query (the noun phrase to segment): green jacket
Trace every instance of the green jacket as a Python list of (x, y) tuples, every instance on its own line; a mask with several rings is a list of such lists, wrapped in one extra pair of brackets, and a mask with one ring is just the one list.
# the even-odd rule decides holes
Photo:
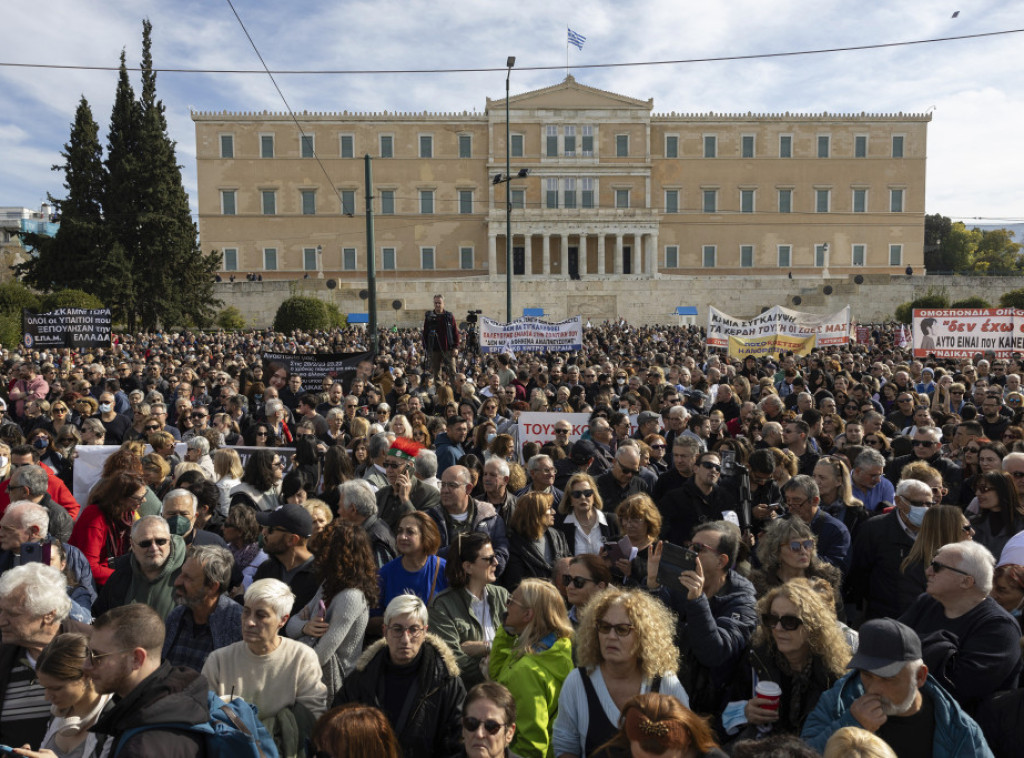
[[(453, 652), (460, 669), (460, 675), (467, 689), (484, 681), (483, 672), (479, 669), (483, 656), (472, 657), (462, 651), (461, 644), (466, 641), (479, 641), (484, 639), (482, 623), (471, 610), (472, 596), (466, 588), (448, 588), (434, 598), (429, 611), (429, 623), (430, 631), (440, 637)], [(495, 629), (501, 628), (501, 620), (506, 610), (509, 593), (505, 588), (492, 584), (485, 586), (485, 595)]]
[(559, 638), (547, 649), (519, 657), (515, 653), (516, 638), (508, 634), (503, 627), (499, 627), (492, 648), (489, 666), (491, 679), (507, 687), (517, 703), (517, 730), (510, 749), (525, 758), (553, 758), (551, 734), (557, 712), (558, 699), (563, 682), (573, 668), (571, 638)]

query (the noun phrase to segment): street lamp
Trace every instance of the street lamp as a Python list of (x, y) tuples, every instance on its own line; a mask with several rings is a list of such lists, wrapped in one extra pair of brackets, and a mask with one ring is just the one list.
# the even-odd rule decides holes
[(507, 68), (506, 87), (506, 170), (505, 174), (506, 192), (506, 299), (507, 323), (512, 322), (512, 247), (511, 224), (511, 191), (510, 182), (511, 178), (510, 161), (510, 113), (509, 109), (510, 75), (516, 60), (515, 56), (508, 56), (506, 64)]
[(317, 278), (320, 279), (324, 278), (322, 259), (323, 249), (322, 245), (318, 245), (316, 249)]

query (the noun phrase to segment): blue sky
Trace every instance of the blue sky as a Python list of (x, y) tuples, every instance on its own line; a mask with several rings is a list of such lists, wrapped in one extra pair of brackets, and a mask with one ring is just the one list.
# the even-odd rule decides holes
[[(445, 3), (410, 0), (270, 2), (266, 0), (235, 0), (235, 6), (271, 69), (398, 69), (503, 67), (507, 55), (517, 56), (512, 94), (558, 83), (565, 70), (527, 71), (528, 66), (565, 66), (567, 24), (588, 38), (582, 52), (571, 49), (572, 64), (687, 59), (854, 46), (982, 33), (1024, 28), (1024, 2), (906, 0), (898, 2), (723, 0), (716, 2), (615, 0), (568, 4), (556, 15), (549, 2), (477, 0)], [(1024, 212), (1020, 188), (1024, 165), (1019, 134), (1024, 118), (1024, 33), (978, 39), (790, 58), (573, 71), (581, 83), (653, 101), (655, 112), (923, 112), (934, 107), (929, 133), (926, 211), (964, 219), (1021, 220)], [(154, 61), (158, 68), (257, 69), (260, 64), (225, 0), (52, 0), (42, 6), (22, 0), (9, 0), (3, 15), (6, 31), (0, 62), (114, 66), (124, 46), (131, 66), (139, 62), (142, 17), (154, 22)], [(117, 72), (0, 67), (4, 107), (0, 111), (0, 206), (38, 207), (48, 191), (61, 197), (60, 175), (49, 170), (66, 140), (79, 96), (85, 94), (105, 135)], [(279, 76), (277, 81), (295, 111), (481, 111), (487, 98), (504, 96), (504, 70), (485, 73)], [(195, 204), (194, 130), (188, 110), (284, 110), (280, 99), (266, 75), (161, 73), (157, 81), (194, 208)]]

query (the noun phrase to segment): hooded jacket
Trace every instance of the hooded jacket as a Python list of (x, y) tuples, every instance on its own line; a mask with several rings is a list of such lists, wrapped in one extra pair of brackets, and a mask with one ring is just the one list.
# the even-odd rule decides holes
[[(498, 558), (497, 575), (502, 574), (508, 561), (509, 551), (509, 543), (504, 520), (499, 516), (495, 507), (489, 502), (472, 499), (468, 505), (472, 521), (467, 527), (466, 533), (480, 532), (489, 535), (494, 551)], [(449, 547), (456, 537), (450, 526), (443, 506), (439, 504), (426, 510), (427, 514), (434, 520), (438, 527), (441, 538), (441, 547), (437, 554), (447, 560)]]
[[(128, 730), (149, 725), (174, 723), (191, 724), (205, 723), (209, 720), (208, 683), (205, 677), (192, 670), (163, 663), (159, 668), (102, 715), (93, 728), (96, 733), (109, 735), (116, 746), (122, 735)], [(151, 728), (130, 737), (120, 751), (112, 754), (111, 758), (198, 758), (206, 755), (204, 736), (172, 729)]]
[(172, 534), (170, 545), (170, 553), (159, 575), (153, 580), (146, 579), (133, 552), (128, 553), (115, 559), (112, 564), (114, 572), (103, 587), (92, 609), (93, 616), (98, 617), (111, 608), (138, 602), (148, 604), (165, 620), (175, 606), (174, 597), (174, 583), (186, 558), (186, 547), (182, 537)]
[[(421, 647), (419, 668), (414, 687), (407, 695), (401, 718), (393, 724), (404, 758), (446, 758), (460, 755), (462, 731), (461, 718), (466, 691), (459, 674), (459, 667), (451, 652), (439, 637), (427, 633)], [(350, 702), (357, 702), (383, 709), (384, 693), (388, 681), (384, 665), (390, 655), (385, 640), (380, 640), (368, 648), (357, 661), (355, 671), (347, 677), (332, 705), (336, 706)]]

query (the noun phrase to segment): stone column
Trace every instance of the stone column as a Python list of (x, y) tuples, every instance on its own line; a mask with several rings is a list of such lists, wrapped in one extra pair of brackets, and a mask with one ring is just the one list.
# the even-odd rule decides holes
[(569, 235), (563, 233), (560, 238), (561, 247), (560, 248), (560, 257), (561, 279), (569, 279), (569, 259), (568, 255), (569, 239)]
[(550, 276), (551, 272), (550, 259), (550, 235), (545, 232), (542, 236), (542, 275), (546, 277)]
[(623, 235), (620, 233), (616, 233), (615, 238), (615, 248), (613, 264), (614, 268), (614, 273), (617, 275), (622, 275), (623, 271)]
[(495, 280), (498, 276), (497, 265), (496, 234), (488, 234), (488, 275), (491, 280)]
[(532, 238), (530, 234), (524, 234), (523, 237), (524, 259), (524, 276), (530, 277), (534, 276), (532, 258), (532, 248), (531, 244)]
[(631, 250), (632, 258), (632, 271), (634, 276), (642, 276), (644, 272), (642, 265), (642, 247), (644, 243), (643, 235), (639, 233), (633, 233), (633, 239), (634, 243)]
[(601, 276), (606, 275), (605, 234), (602, 232), (597, 235), (597, 274)]
[(656, 278), (659, 266), (659, 252), (658, 235), (656, 232), (649, 235), (650, 249), (650, 256), (648, 262), (648, 268), (647, 272), (650, 278)]

